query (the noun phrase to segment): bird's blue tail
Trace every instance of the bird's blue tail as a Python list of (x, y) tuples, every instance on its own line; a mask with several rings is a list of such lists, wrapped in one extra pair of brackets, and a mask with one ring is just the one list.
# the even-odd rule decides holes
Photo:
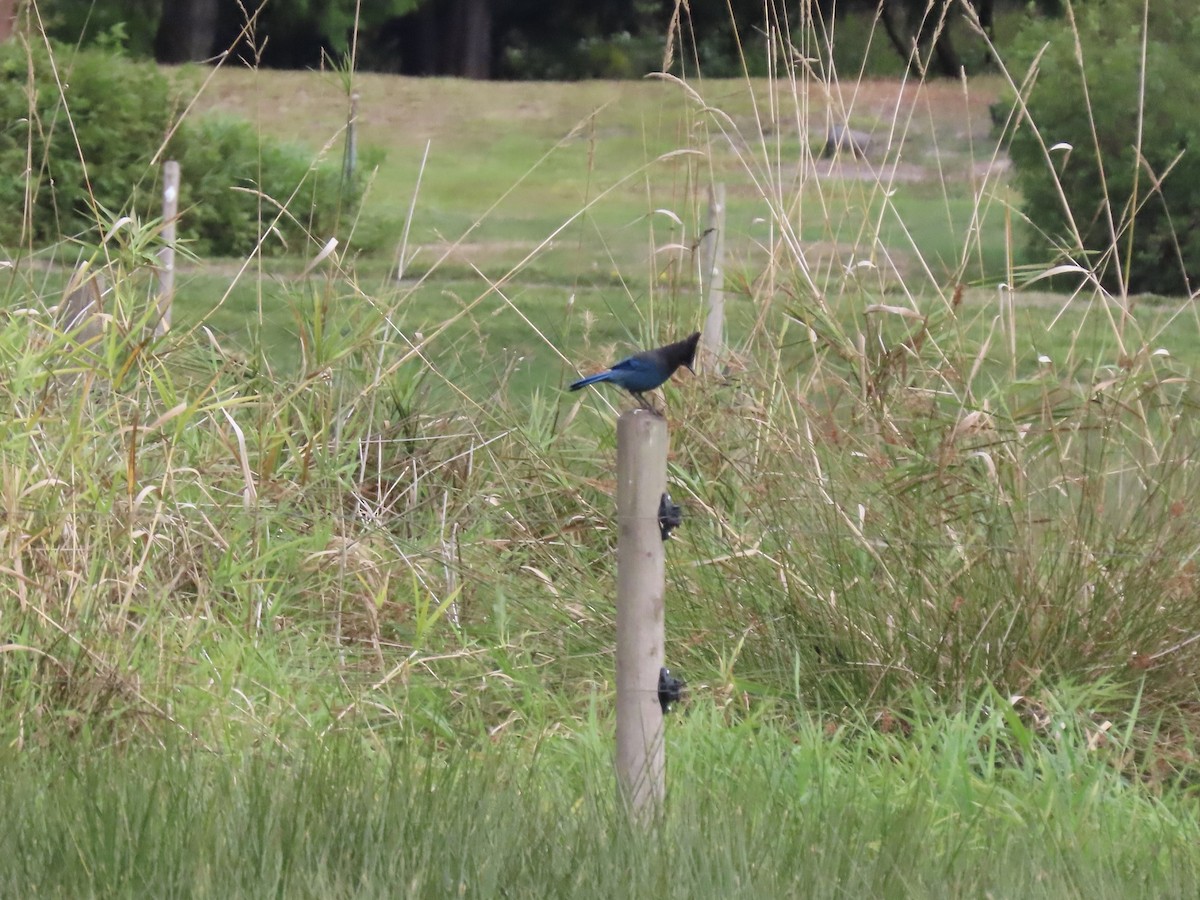
[(611, 369), (582, 379), (581, 379), (569, 385), (569, 390), (574, 391), (579, 390), (592, 384), (611, 380), (612, 374)]

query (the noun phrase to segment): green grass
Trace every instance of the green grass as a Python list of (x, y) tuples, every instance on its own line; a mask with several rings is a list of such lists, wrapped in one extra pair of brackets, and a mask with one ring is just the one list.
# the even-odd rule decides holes
[[(709, 711), (669, 722), (670, 792), (662, 821), (645, 832), (631, 826), (617, 805), (607, 770), (606, 721), (595, 721), (570, 735), (549, 735), (533, 747), (434, 750), (423, 743), (391, 743), (385, 752), (340, 738), (241, 757), (212, 756), (187, 747), (127, 748), (93, 760), (69, 750), (10, 757), (1, 794), (9, 824), (1, 838), (0, 886), (7, 893), (89, 896), (215, 896), (362, 897), (407, 895), (645, 897), (875, 896), (1185, 897), (1200, 884), (1197, 823), (1186, 804), (1125, 780), (1099, 762), (1118, 751), (1110, 743), (1083, 755), (1074, 748), (1087, 737), (1068, 719), (1058, 737), (1034, 737), (1020, 722), (980, 710), (971, 716), (923, 722), (907, 737), (849, 730), (825, 733), (814, 722), (791, 734), (747, 723), (729, 724)], [(1019, 761), (1004, 758), (1019, 745)]]
[[(642, 345), (655, 320), (694, 322), (701, 312), (696, 301), (632, 295), (622, 285), (566, 285), (518, 280), (500, 297), (492, 294), (446, 331), (426, 352), (441, 376), (480, 400), (502, 387), (513, 402), (553, 393), (574, 378), (575, 370), (558, 355), (563, 348), (577, 347), (575, 363), (584, 370), (605, 364)], [(291, 372), (299, 362), (300, 321), (312, 318), (314, 297), (325, 298), (335, 327), (350, 327), (346, 322), (388, 308), (392, 325), (409, 335), (434, 333), (450, 312), (464, 311), (489, 288), (487, 279), (441, 276), (401, 298), (385, 273), (368, 270), (358, 283), (346, 280), (305, 284), (285, 274), (255, 284), (237, 283), (224, 304), (200, 318), (195, 311), (207, 298), (225, 292), (230, 277), (194, 272), (181, 278), (176, 326), (186, 328), (202, 321), (237, 348), (262, 347), (274, 368)], [(1096, 304), (1044, 292), (1019, 296), (1008, 320), (999, 287), (967, 290), (964, 304), (955, 321), (946, 324), (943, 337), (962, 347), (982, 347), (991, 332), (1011, 322), (1016, 328), (1011, 340), (995, 340), (988, 346), (986, 371), (1004, 379), (1014, 372), (1025, 379), (1048, 371), (1069, 379), (1074, 371), (1117, 366), (1123, 357), (1105, 313)], [(1127, 338), (1127, 353), (1166, 350), (1154, 362), (1173, 371), (1193, 372), (1200, 363), (1200, 322), (1188, 306), (1151, 297), (1144, 302)], [(754, 299), (731, 289), (728, 301), (728, 324), (733, 339), (750, 333), (761, 311)], [(858, 330), (867, 324), (862, 311), (873, 299), (866, 292), (849, 299), (840, 307), (845, 327)], [(799, 348), (789, 347), (783, 357), (789, 368), (803, 366), (810, 356)], [(266, 310), (264, 326), (251, 311), (261, 303)], [(923, 301), (917, 308), (936, 309), (936, 301)]]
[[(346, 276), (326, 285), (297, 282), (295, 268), (271, 263), (263, 277), (255, 266), (231, 285), (238, 267), (199, 267), (182, 276), (176, 306), (179, 323), (205, 322), (239, 351), (261, 340), (271, 365), (285, 370), (296, 363), (297, 308), (310, 307), (313, 291), (327, 295), (334, 323), (344, 310), (385, 309), (392, 327), (426, 334), (450, 312), (468, 311), (425, 351), (446, 377), (478, 398), (492, 394), (502, 380), (513, 398), (554, 389), (570, 375), (557, 352), (565, 349), (591, 366), (661, 333), (661, 321), (697, 322), (702, 314), (691, 253), (650, 253), (650, 248), (691, 244), (702, 225), (705, 199), (694, 186), (709, 170), (729, 183), (728, 252), (731, 333), (736, 341), (774, 304), (755, 282), (764, 265), (770, 210), (747, 176), (763, 177), (765, 165), (803, 157), (802, 144), (785, 115), (761, 143), (753, 134), (769, 100), (765, 82), (705, 82), (702, 90), (749, 142), (740, 160), (676, 87), (657, 83), (590, 83), (539, 87), (399, 81), (366, 75), (360, 82), (363, 144), (386, 149), (346, 252), (367, 247)], [(979, 342), (991, 328), (995, 284), (1019, 282), (1023, 242), (1019, 218), (1005, 214), (1014, 199), (1002, 176), (995, 176), (981, 199), (978, 234), (972, 231), (979, 177), (967, 178), (970, 164), (991, 158), (987, 105), (999, 91), (995, 79), (975, 79), (966, 93), (951, 85), (924, 85), (899, 120), (901, 171), (911, 173), (896, 181), (807, 179), (794, 209), (819, 282), (849, 298), (835, 307), (853, 325), (872, 292), (950, 292), (957, 281), (983, 286), (970, 294), (962, 328), (966, 341)], [(296, 117), (315, 123), (314, 134), (338, 134), (339, 83), (319, 74), (230, 72), (217, 74), (200, 106), (255, 115), (264, 130), (288, 133)], [(1082, 343), (1078, 357), (1100, 364), (1117, 362), (1105, 343), (1111, 331), (1080, 302), (1055, 310), (1045, 295), (1016, 294), (1020, 329), (1014, 361), (1011, 342), (988, 347), (993, 366), (1028, 375), (1039, 369), (1038, 358)], [(895, 90), (885, 82), (864, 82), (847, 117), (861, 127), (889, 130)], [(415, 289), (398, 288), (388, 279), (410, 202), (415, 207), (405, 274), (420, 280)], [(1173, 359), (1192, 365), (1196, 317), (1185, 315), (1172, 327)], [(858, 292), (840, 270), (859, 259), (882, 267)], [(700, 170), (689, 156), (653, 163), (662, 154), (697, 145), (713, 149)], [(814, 100), (809, 142), (819, 144), (825, 114)], [(1167, 305), (1144, 330), (1147, 340), (1179, 308)], [(488, 288), (513, 273), (502, 297)], [(673, 210), (682, 220), (678, 225), (655, 209)]]
[[(427, 271), (446, 244), (462, 239), (471, 262), (496, 278), (554, 234), (554, 248), (542, 247), (522, 269), (523, 274), (566, 285), (619, 274), (638, 294), (673, 255), (649, 257), (649, 248), (695, 241), (706, 202), (698, 186), (714, 176), (729, 183), (728, 250), (731, 258), (759, 269), (769, 210), (749, 177), (778, 179), (783, 190), (799, 182), (801, 160), (823, 140), (827, 108), (885, 139), (897, 89), (887, 82), (865, 83), (852, 105), (814, 100), (801, 132), (795, 114), (778, 113), (765, 140), (756, 136), (760, 124), (784, 96), (772, 99), (765, 82), (704, 82), (704, 99), (721, 109), (734, 133), (723, 136), (677, 86), (655, 82), (597, 83), (543, 86), (532, 92), (524, 85), (470, 85), (438, 80), (400, 81), (366, 75), (356, 83), (362, 112), (361, 144), (382, 154), (348, 253), (362, 247), (387, 259), (396, 252), (410, 203), (414, 210), (411, 252), (418, 270)], [(967, 95), (951, 86), (930, 85), (911, 99), (897, 137), (903, 141), (904, 177), (924, 180), (901, 184), (892, 202), (902, 217), (924, 213), (939, 226), (914, 228), (918, 249), (955, 267), (973, 194), (961, 160), (986, 159), (989, 102), (995, 99), (1000, 84), (984, 78)], [(296, 118), (312, 123), (309, 133), (336, 152), (345, 103), (336, 80), (312, 73), (248, 73), (232, 71), (217, 74), (198, 107), (253, 116), (265, 132), (293, 135)], [(883, 191), (870, 176), (862, 183), (809, 181), (798, 210), (805, 240), (836, 240), (842, 257), (874, 255), (864, 228), (877, 214)], [(990, 216), (981, 235), (988, 266), (1003, 258), (1004, 223)], [(913, 249), (888, 237), (894, 253), (907, 258)], [(1000, 279), (1003, 271), (993, 267), (970, 276)], [(935, 154), (960, 161), (940, 172)], [(884, 168), (884, 187), (890, 180), (882, 152), (872, 165)], [(677, 225), (654, 210), (671, 210), (682, 222)], [(973, 123), (969, 134), (962, 134), (962, 116)]]

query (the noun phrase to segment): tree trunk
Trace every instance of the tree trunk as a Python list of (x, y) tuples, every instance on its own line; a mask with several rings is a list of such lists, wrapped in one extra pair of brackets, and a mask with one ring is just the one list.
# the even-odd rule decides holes
[(161, 63), (178, 63), (208, 59), (213, 52), (218, 22), (219, 0), (163, 0), (162, 14), (155, 38), (154, 48), (156, 60)]
[(490, 0), (461, 0), (462, 12), (462, 27), (461, 36), (462, 46), (460, 74), (466, 78), (485, 80), (490, 77), (491, 50), (491, 28), (492, 22)]
[(996, 41), (994, 11), (994, 0), (963, 0), (964, 3), (973, 9), (978, 19), (978, 23), (991, 45), (987, 53), (986, 64), (988, 68), (998, 68), (999, 61), (993, 50)]
[(16, 0), (0, 0), (0, 43), (6, 41), (12, 34), (14, 30), (16, 18)]
[(448, 15), (439, 20), (440, 34), (440, 55), (438, 73), (470, 78), (485, 79), (490, 76), (491, 48), (491, 17), (490, 0), (454, 0), (442, 9), (447, 9)]
[(883, 25), (886, 33), (894, 48), (911, 69), (912, 63), (913, 48), (911, 40), (905, 38), (895, 14), (896, 0), (880, 0), (877, 10), (877, 18)]
[(949, 9), (948, 2), (938, 9), (932, 5), (926, 9), (918, 32), (917, 45), (920, 50), (921, 62), (925, 68), (945, 77), (958, 78), (962, 73), (962, 62), (953, 45), (946, 20)]
[(995, 36), (994, 4), (993, 0), (969, 0), (978, 15), (980, 25), (988, 38), (994, 42)]
[[(929, 72), (948, 77), (958, 77), (962, 69), (961, 59), (954, 48), (947, 26), (946, 17), (952, 0), (937, 0), (933, 2), (897, 0), (880, 0), (877, 15), (890, 41), (913, 75), (923, 77)], [(915, 34), (911, 24), (918, 21)]]

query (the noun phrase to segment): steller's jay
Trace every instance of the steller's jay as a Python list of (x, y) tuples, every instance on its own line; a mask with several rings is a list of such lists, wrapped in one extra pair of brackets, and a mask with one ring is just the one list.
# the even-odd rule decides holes
[(642, 396), (644, 392), (650, 391), (665, 383), (680, 366), (684, 366), (694, 373), (693, 363), (700, 334), (696, 332), (683, 340), (654, 349), (640, 352), (615, 364), (608, 370), (576, 381), (569, 386), (569, 390), (574, 391), (595, 383), (610, 382), (629, 391), (644, 408), (653, 409)]

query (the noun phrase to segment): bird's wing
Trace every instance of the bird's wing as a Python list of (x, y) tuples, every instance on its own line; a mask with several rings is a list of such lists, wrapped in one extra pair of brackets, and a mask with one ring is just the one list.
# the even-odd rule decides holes
[(636, 355), (620, 361), (612, 366), (610, 370), (643, 371), (653, 368), (653, 363)]

